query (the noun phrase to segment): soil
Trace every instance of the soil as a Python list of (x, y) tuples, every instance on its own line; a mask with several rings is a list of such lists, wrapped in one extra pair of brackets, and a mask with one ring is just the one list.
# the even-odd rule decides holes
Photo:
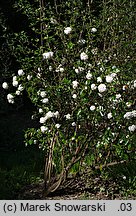
[(126, 198), (124, 195), (121, 191), (119, 186), (118, 181), (114, 181), (113, 179), (104, 180), (100, 175), (95, 176), (95, 177), (91, 175), (90, 177), (88, 173), (84, 173), (84, 174), (71, 178), (66, 182), (70, 185), (66, 187), (65, 185), (60, 187), (60, 188), (53, 193), (50, 194), (46, 197), (43, 196), (43, 192), (44, 184), (43, 180), (37, 183), (36, 183), (23, 187), (18, 196), (18, 199), (33, 200), (44, 200), (42, 199), (49, 200), (88, 200), (86, 199), (93, 200), (113, 200), (117, 199), (118, 200), (123, 199), (127, 199), (131, 200), (132, 199), (136, 199), (136, 197), (132, 195), (128, 195)]

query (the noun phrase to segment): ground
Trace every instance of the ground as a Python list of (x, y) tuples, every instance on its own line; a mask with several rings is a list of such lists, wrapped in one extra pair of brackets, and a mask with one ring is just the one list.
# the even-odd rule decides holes
[(39, 199), (56, 200), (88, 200), (86, 199), (95, 200), (113, 200), (118, 199), (116, 200), (125, 199), (136, 199), (136, 195), (135, 194), (133, 190), (133, 192), (125, 193), (122, 188), (118, 179), (113, 180), (113, 178), (103, 178), (103, 176), (98, 173), (94, 175), (92, 175), (92, 173), (87, 172), (80, 175), (79, 175), (75, 178), (71, 178), (71, 184), (67, 187), (62, 187), (53, 193), (48, 195), (48, 197), (43, 197), (43, 190), (44, 184), (42, 180), (40, 182), (25, 186), (20, 192), (18, 196), (18, 199), (26, 199), (35, 200)]

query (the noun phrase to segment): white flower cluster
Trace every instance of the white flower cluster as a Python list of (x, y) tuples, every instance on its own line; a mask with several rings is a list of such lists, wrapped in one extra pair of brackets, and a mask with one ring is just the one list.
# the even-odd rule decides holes
[(69, 114), (65, 115), (65, 116), (68, 121), (71, 117), (72, 116), (68, 113)]
[(107, 114), (107, 118), (110, 119), (113, 117), (111, 112)]
[(60, 64), (55, 71), (58, 72), (64, 72), (64, 69), (61, 64)]
[(90, 80), (92, 78), (92, 74), (90, 72), (89, 70), (86, 76), (86, 79)]
[(76, 89), (77, 88), (79, 83), (75, 80), (75, 81), (72, 82), (73, 88), (74, 89)]
[(43, 109), (41, 108), (39, 108), (39, 113), (42, 113), (43, 111)]
[[(12, 85), (15, 87), (19, 86), (18, 85), (17, 76), (13, 76), (13, 80)], [(20, 69), (20, 71), (21, 71), (21, 70)], [(19, 71), (18, 70), (18, 72), (19, 72)]]
[(41, 91), (40, 94), (40, 95), (43, 99), (47, 94), (45, 91)]
[(96, 33), (97, 31), (97, 29), (93, 27), (91, 30), (92, 33)]
[(84, 52), (83, 51), (80, 55), (80, 59), (84, 61), (88, 60), (88, 55)]
[(8, 94), (7, 97), (8, 102), (12, 104), (14, 104), (14, 96), (12, 94)]
[(42, 54), (43, 56), (43, 60), (47, 59), (51, 59), (53, 56), (53, 52), (51, 50), (50, 52), (46, 52)]
[(18, 70), (18, 75), (21, 76), (23, 76), (25, 74), (23, 70), (21, 69)]
[(134, 111), (128, 112), (124, 115), (124, 118), (129, 119), (134, 118), (132, 117), (136, 117), (136, 110), (132, 110)]
[(32, 75), (27, 75), (27, 79), (29, 82), (32, 78)]
[(61, 125), (57, 123), (55, 126), (58, 130), (59, 129)]
[(98, 91), (101, 93), (105, 92), (106, 90), (106, 85), (104, 84), (100, 84), (98, 87)]
[(87, 42), (83, 39), (81, 39), (77, 42), (80, 44), (85, 44)]
[(42, 133), (43, 133), (48, 130), (48, 127), (44, 126), (41, 126), (40, 128)]
[(54, 112), (48, 111), (50, 112), (47, 112), (45, 116), (40, 118), (40, 123), (43, 124), (49, 119), (53, 117), (54, 117), (58, 118), (59, 116), (59, 112), (58, 111)]
[(82, 67), (77, 67), (79, 68), (75, 68), (75, 72), (78, 74), (84, 70), (84, 68)]
[(106, 76), (106, 81), (107, 83), (111, 83), (113, 81), (117, 74), (115, 73), (111, 73), (111, 74)]
[(4, 82), (2, 85), (3, 89), (8, 89), (9, 87), (7, 82)]
[(71, 27), (67, 27), (64, 29), (64, 33), (68, 35), (68, 33), (69, 35), (72, 30), (72, 28)]
[(101, 77), (97, 77), (97, 83), (101, 82), (100, 83), (102, 82), (102, 78)]
[(24, 88), (21, 84), (19, 85), (17, 90), (21, 92), (25, 89)]
[(128, 127), (128, 129), (130, 132), (134, 132), (136, 129), (136, 125), (132, 125)]
[(97, 89), (97, 88), (96, 84), (91, 84), (91, 89), (93, 90)]
[(72, 96), (74, 100), (75, 99), (77, 98), (77, 94), (73, 94)]
[(49, 102), (49, 99), (47, 98), (43, 98), (42, 100), (42, 104), (43, 103), (45, 104)]
[(91, 50), (91, 52), (94, 56), (95, 55), (98, 53), (98, 48), (95, 48)]
[(93, 106), (90, 106), (90, 110), (93, 111), (96, 109), (95, 105), (91, 105)]

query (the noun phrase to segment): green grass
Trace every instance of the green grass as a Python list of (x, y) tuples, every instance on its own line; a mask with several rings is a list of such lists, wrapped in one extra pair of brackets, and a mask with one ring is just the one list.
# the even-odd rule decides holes
[(19, 190), (23, 187), (34, 182), (37, 182), (42, 175), (43, 175), (42, 171), (43, 167), (43, 154), (37, 149), (33, 147), (28, 147), (28, 148), (13, 152), (4, 152), (0, 153), (0, 199), (17, 199), (17, 197)]

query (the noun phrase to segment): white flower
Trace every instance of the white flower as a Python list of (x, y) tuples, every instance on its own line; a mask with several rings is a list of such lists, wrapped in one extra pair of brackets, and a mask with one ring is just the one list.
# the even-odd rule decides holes
[(129, 109), (131, 107), (132, 103), (130, 102), (126, 102), (126, 105)]
[(47, 117), (41, 117), (40, 119), (40, 123), (43, 124), (45, 123), (47, 119), (45, 118)]
[(106, 81), (107, 83), (111, 83), (113, 81), (113, 77), (111, 75), (107, 75), (106, 77)]
[(19, 96), (20, 94), (21, 96), (21, 91), (18, 90), (14, 93)]
[(100, 83), (102, 82), (102, 78), (101, 77), (97, 77), (97, 82), (101, 82)]
[(64, 72), (64, 68), (62, 67), (60, 67), (59, 70), (60, 72)]
[(122, 89), (124, 92), (127, 88), (127, 86), (125, 85), (123, 85)]
[(109, 75), (113, 78), (114, 78), (118, 75), (116, 73), (112, 73)]
[(83, 44), (87, 43), (86, 42), (84, 39), (80, 39), (78, 42), (78, 43)]
[(22, 85), (20, 84), (18, 87), (18, 91), (23, 91), (24, 89)]
[(98, 91), (101, 93), (105, 92), (106, 90), (106, 85), (104, 84), (100, 84), (98, 87)]
[(47, 118), (52, 118), (54, 115), (54, 113), (50, 111), (46, 113), (46, 118), (49, 119)]
[(42, 126), (40, 128), (42, 133), (43, 133), (48, 130), (48, 127)]
[(122, 180), (126, 180), (126, 176), (121, 177), (124, 179)]
[(61, 125), (60, 124), (56, 124), (55, 126), (57, 129), (60, 128)]
[(130, 132), (134, 132), (136, 129), (136, 125), (132, 125), (128, 127), (128, 129)]
[(104, 72), (105, 68), (104, 70), (104, 67), (100, 67), (100, 71), (103, 72)]
[(21, 69), (19, 70), (18, 71), (18, 75), (21, 76), (25, 74), (23, 70)]
[(12, 94), (8, 94), (7, 97), (8, 102), (13, 104), (14, 102), (14, 96)]
[(74, 90), (75, 89), (76, 89), (79, 83), (75, 80), (75, 81), (72, 82)]
[(14, 99), (14, 96), (12, 94), (8, 94), (7, 97), (8, 100), (10, 100)]
[(18, 85), (18, 81), (13, 81), (12, 85), (15, 87), (19, 86)]
[(37, 68), (38, 72), (41, 72), (41, 68), (39, 67)]
[(121, 94), (116, 94), (116, 99), (120, 99), (121, 98)]
[(53, 67), (51, 66), (49, 66), (49, 71), (52, 71), (53, 69)]
[(67, 118), (65, 119), (70, 119), (72, 117), (70, 116), (72, 115), (68, 114), (64, 116)]
[(111, 119), (113, 117), (112, 114), (113, 113), (108, 113), (107, 115), (108, 119)]
[(84, 70), (84, 68), (83, 67), (79, 67), (75, 69), (75, 72), (78, 74)]
[(96, 108), (93, 104), (90, 108), (91, 111), (94, 111)]
[(79, 72), (79, 69), (77, 68), (76, 67), (75, 71), (78, 75)]
[(42, 108), (39, 108), (39, 113), (42, 113), (43, 112)]
[(12, 104), (14, 104), (14, 99), (10, 100), (9, 98), (8, 102)]
[(86, 79), (90, 80), (92, 77), (92, 75), (89, 71), (86, 76)]
[(94, 90), (98, 87), (94, 84), (91, 84), (91, 89)]
[(17, 76), (13, 76), (13, 82), (16, 81), (17, 81)]
[(48, 103), (49, 99), (48, 98), (44, 98), (43, 100), (42, 98), (42, 103), (46, 103), (44, 104)]
[(95, 55), (98, 53), (98, 48), (95, 48), (91, 50), (92, 54)]
[(69, 34), (72, 30), (72, 28), (70, 27), (66, 27), (64, 30), (65, 35), (66, 34)]
[(84, 61), (88, 60), (88, 55), (84, 52), (83, 51), (80, 55), (80, 59)]
[(96, 33), (97, 31), (97, 29), (96, 28), (92, 28), (91, 31), (92, 33)]
[(28, 81), (30, 81), (32, 77), (32, 75), (28, 75), (27, 78)]
[(45, 91), (41, 91), (40, 94), (41, 97), (43, 98), (47, 95)]
[(53, 57), (53, 52), (51, 50), (50, 52), (46, 52), (41, 55), (43, 55), (43, 59), (49, 59)]
[(34, 144), (37, 144), (37, 140), (34, 140)]
[(78, 97), (76, 96), (78, 95), (74, 94), (72, 95), (73, 99), (76, 99)]
[(132, 117), (136, 117), (136, 110), (132, 110), (134, 111), (128, 112), (124, 115), (124, 118), (129, 119), (134, 118)]
[(37, 75), (37, 79), (38, 77), (40, 80), (41, 76), (41, 73), (37, 73), (36, 77)]
[(54, 111), (54, 115), (53, 113), (54, 117), (57, 117), (55, 118), (59, 117), (59, 112), (57, 110), (55, 113)]
[(74, 122), (72, 122), (72, 126), (76, 126), (76, 123)]
[(4, 82), (2, 85), (3, 89), (8, 89), (8, 85), (7, 82)]

